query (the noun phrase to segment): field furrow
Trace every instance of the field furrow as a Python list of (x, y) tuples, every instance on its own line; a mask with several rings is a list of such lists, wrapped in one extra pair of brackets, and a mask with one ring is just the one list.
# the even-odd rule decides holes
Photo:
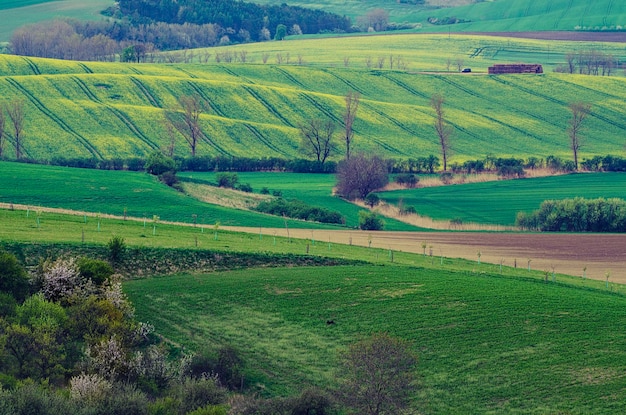
[(244, 85), (243, 87), (251, 96), (262, 104), (267, 110), (284, 124), (291, 127), (295, 127), (290, 120), (286, 118), (270, 103), (259, 93), (252, 87), (246, 86)]
[(158, 150), (159, 146), (143, 133), (132, 120), (131, 118), (127, 116), (124, 112), (112, 106), (107, 106), (108, 110), (124, 124), (131, 132), (134, 136), (138, 138), (149, 148), (153, 150)]
[(348, 86), (351, 90), (355, 91), (362, 95), (366, 95), (365, 92), (350, 81), (327, 69), (322, 69), (322, 71), (332, 76)]
[(35, 63), (30, 59), (26, 57), (22, 57), (22, 58), (27, 64), (32, 71), (34, 75), (41, 75), (41, 72)]
[(82, 63), (78, 63), (78, 65), (86, 72), (84, 73), (92, 74), (93, 72), (86, 64)]
[(94, 157), (100, 159), (104, 159), (103, 155), (84, 137), (78, 133), (73, 129), (52, 111), (47, 108), (35, 95), (22, 86), (22, 85), (12, 78), (5, 78), (9, 84), (10, 84), (28, 98), (29, 101), (47, 117), (50, 119), (65, 131), (79, 141), (86, 150)]
[(130, 79), (133, 83), (142, 93), (150, 103), (153, 106), (158, 108), (162, 108), (162, 106), (154, 94), (151, 93), (149, 89), (145, 86), (145, 84), (135, 77), (130, 77)]
[(343, 120), (337, 115), (309, 94), (305, 93), (300, 93), (299, 95), (311, 104), (315, 108), (325, 116), (339, 124), (343, 124)]

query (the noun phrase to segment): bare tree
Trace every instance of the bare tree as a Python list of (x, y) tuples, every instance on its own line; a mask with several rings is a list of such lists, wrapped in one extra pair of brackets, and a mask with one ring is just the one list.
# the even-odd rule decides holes
[(411, 350), (410, 343), (384, 333), (377, 334), (351, 345), (342, 357), (342, 372), (343, 382), (340, 392), (340, 398), (345, 404), (361, 414), (374, 415), (401, 413), (408, 405), (411, 395), (415, 390), (415, 367), (417, 363), (417, 358)]
[(460, 72), (464, 63), (464, 61), (461, 57), (455, 59), (455, 64), (456, 66), (458, 71)]
[(584, 120), (590, 112), (591, 108), (591, 104), (589, 103), (579, 101), (570, 103), (568, 107), (571, 112), (571, 117), (568, 123), (567, 131), (570, 141), (570, 148), (572, 149), (573, 153), (575, 169), (578, 170), (578, 153), (583, 144), (583, 140), (581, 134), (583, 128), (582, 124)]
[(441, 94), (434, 94), (431, 98), (431, 107), (435, 110), (436, 116), (435, 118), (434, 127), (438, 137), (442, 155), (443, 167), (444, 173), (447, 169), (447, 161), (450, 154), (450, 139), (453, 130), (446, 122), (444, 117), (445, 115), (443, 107), (445, 100)]
[(353, 125), (359, 105), (360, 101), (360, 93), (353, 91), (349, 91), (345, 97), (345, 111), (343, 115), (345, 130), (344, 138), (346, 146), (346, 159), (350, 158), (351, 147), (354, 133), (353, 129)]
[(183, 95), (179, 99), (180, 111), (167, 111), (165, 114), (166, 119), (170, 122), (173, 127), (181, 133), (187, 142), (190, 148), (192, 157), (195, 157), (198, 142), (202, 135), (200, 124), (200, 116), (205, 110), (207, 106), (199, 95)]
[(315, 157), (321, 167), (329, 156), (334, 150), (335, 146), (333, 140), (335, 128), (335, 124), (330, 119), (326, 120), (318, 119), (312, 119), (307, 122), (299, 126), (301, 138), (301, 148), (307, 155)]
[(0, 105), (0, 159), (2, 159), (3, 155), (4, 144), (5, 134), (5, 120), (4, 105)]
[(16, 155), (16, 159), (20, 160), (22, 156), (23, 140), (23, 134), (25, 114), (25, 108), (24, 101), (20, 99), (13, 99), (7, 104), (6, 109), (8, 116), (14, 131), (14, 139)]

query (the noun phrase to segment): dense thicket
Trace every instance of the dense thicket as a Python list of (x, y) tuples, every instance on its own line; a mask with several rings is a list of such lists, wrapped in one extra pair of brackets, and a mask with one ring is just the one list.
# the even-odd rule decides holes
[(299, 200), (287, 200), (280, 198), (262, 202), (254, 208), (257, 211), (274, 215), (324, 223), (341, 224), (345, 224), (345, 218), (338, 212), (327, 209), (322, 207), (310, 206)]
[(218, 24), (234, 35), (242, 31), (248, 32), (251, 40), (259, 41), (268, 40), (267, 35), (262, 29), (269, 29), (272, 37), (277, 27), (280, 23), (288, 28), (298, 25), (303, 34), (312, 34), (327, 31), (346, 31), (350, 29), (351, 23), (349, 18), (318, 10), (289, 6), (284, 3), (279, 6), (269, 5), (265, 6), (246, 2), (231, 0), (163, 0), (159, 1), (143, 0), (120, 0), (119, 9), (122, 14), (130, 17), (133, 23), (151, 23), (155, 22), (204, 24), (209, 23)]
[(575, 198), (560, 200), (545, 200), (539, 209), (529, 214), (520, 211), (516, 220), (517, 225), (525, 229), (557, 232), (561, 231), (572, 232), (626, 232), (626, 201), (616, 198), (606, 199), (602, 198), (594, 199)]

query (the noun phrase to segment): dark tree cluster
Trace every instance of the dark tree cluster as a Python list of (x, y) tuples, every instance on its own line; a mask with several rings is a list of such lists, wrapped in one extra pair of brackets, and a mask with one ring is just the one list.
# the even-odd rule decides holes
[(264, 201), (257, 205), (254, 210), (265, 213), (316, 222), (336, 224), (345, 224), (345, 218), (338, 212), (321, 207), (311, 206), (299, 200), (287, 200), (280, 198)]
[(303, 34), (313, 34), (323, 32), (346, 31), (350, 29), (351, 24), (349, 18), (318, 10), (289, 6), (284, 3), (279, 6), (269, 5), (265, 6), (246, 2), (231, 0), (164, 0), (160, 1), (140, 0), (120, 0), (119, 5), (119, 12), (124, 16), (129, 16), (132, 22), (137, 24), (142, 23), (146, 24), (154, 22), (204, 24), (208, 23), (217, 24), (233, 34), (243, 31), (248, 33), (251, 40), (258, 41), (268, 40), (263, 33), (263, 28), (272, 31), (280, 24), (290, 28), (297, 24)]

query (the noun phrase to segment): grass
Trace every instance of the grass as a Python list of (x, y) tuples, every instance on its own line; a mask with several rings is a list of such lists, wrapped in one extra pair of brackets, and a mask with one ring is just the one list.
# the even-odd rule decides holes
[(87, 1), (77, 0), (7, 0), (1, 2), (0, 7), (2, 11), (2, 24), (0, 27), (0, 42), (5, 41), (9, 41), (14, 30), (27, 24), (36, 23), (57, 18), (72, 18), (82, 20), (98, 20), (102, 18), (100, 12), (108, 7), (113, 5), (115, 1), (109, 0), (91, 0)]
[[(0, 185), (0, 202), (28, 205), (35, 209), (42, 207), (67, 209), (79, 212), (87, 212), (119, 216), (127, 215), (131, 217), (152, 219), (156, 215), (163, 221), (191, 223), (195, 221), (199, 224), (207, 225), (236, 226), (285, 228), (284, 218), (207, 203), (176, 191), (160, 183), (154, 177), (144, 173), (82, 169), (0, 162), (0, 175), (5, 178)], [(327, 193), (319, 203), (328, 208), (343, 207), (342, 211), (349, 220), (347, 226), (356, 228), (359, 209), (348, 203), (330, 196), (334, 176), (302, 175), (310, 180), (317, 179), (321, 189), (327, 189)], [(343, 227), (293, 220), (287, 220), (288, 227), (338, 229)], [(417, 230), (412, 226), (391, 219), (387, 221), (387, 230)], [(292, 182), (284, 181), (285, 186), (293, 186), (298, 176), (289, 176)], [(325, 190), (320, 190), (320, 196)], [(277, 179), (276, 184), (282, 183)]]
[[(624, 297), (597, 291), (542, 283), (513, 276), (501, 277), (490, 274), (389, 266), (354, 266), (350, 267), (247, 270), (200, 275), (184, 275), (129, 281), (124, 287), (136, 308), (138, 317), (151, 323), (173, 344), (193, 350), (209, 345), (230, 344), (241, 350), (247, 363), (247, 380), (252, 389), (271, 396), (298, 393), (306, 384), (330, 388), (338, 384), (335, 372), (337, 353), (350, 343), (372, 332), (384, 331), (411, 341), (419, 357), (419, 387), (412, 406), (421, 413), (614, 413), (624, 409), (623, 372), (626, 367), (625, 343), (622, 334)], [(326, 325), (328, 319), (334, 320), (336, 324)]]
[(514, 225), (517, 213), (521, 211), (530, 212), (537, 209), (545, 199), (561, 199), (577, 197), (583, 197), (592, 199), (601, 197), (608, 198), (614, 197), (626, 199), (626, 173), (585, 173), (527, 179), (500, 181), (393, 191), (380, 193), (379, 196), (386, 202), (397, 205), (401, 199), (404, 206), (414, 206), (419, 214), (440, 220), (460, 219), (464, 222), (505, 225)]
[[(334, 175), (326, 174), (275, 173), (237, 173), (241, 183), (249, 183), (253, 188), (255, 193), (259, 193), (265, 186), (271, 191), (280, 191), (285, 199), (295, 199), (300, 200), (311, 206), (318, 206), (340, 212), (346, 219), (346, 226), (353, 227), (358, 227), (358, 212), (363, 209), (338, 197), (332, 195), (336, 180)], [(208, 173), (186, 172), (179, 176), (212, 183), (216, 182), (215, 173)], [(416, 230), (401, 222), (385, 217), (385, 230)]]
[[(398, 159), (440, 153), (432, 126), (433, 116), (429, 101), (433, 93), (445, 91), (447, 117), (454, 127), (452, 163), (493, 154), (498, 156), (537, 157), (569, 155), (566, 128), (569, 117), (568, 103), (575, 99), (593, 103), (592, 115), (585, 121), (589, 140), (583, 156), (616, 153), (622, 149), (625, 126), (620, 105), (626, 95), (626, 78), (547, 74), (540, 76), (462, 76), (445, 73), (445, 59), (458, 54), (467, 58), (478, 50), (495, 50), (507, 44), (507, 39), (480, 37), (461, 37), (404, 35), (301, 41), (274, 42), (237, 46), (248, 49), (254, 64), (132, 65), (116, 63), (82, 63), (7, 56), (0, 56), (0, 95), (24, 99), (26, 112), (24, 151), (28, 157), (39, 160), (62, 156), (105, 158), (143, 156), (168, 144), (169, 140), (163, 126), (163, 108), (175, 108), (178, 96), (200, 92), (211, 104), (211, 110), (201, 117), (201, 126), (209, 139), (198, 144), (198, 154), (293, 158), (300, 157), (298, 124), (309, 118), (332, 117), (340, 127), (344, 93), (351, 89), (360, 92), (362, 98), (355, 125), (355, 151), (375, 152)], [(363, 61), (367, 57), (401, 56), (409, 65), (410, 71), (366, 69)], [(261, 65), (259, 54), (279, 52), (293, 56), (303, 53), (306, 65)], [(584, 46), (579, 44), (520, 40), (518, 44), (524, 44), (561, 55)], [(495, 60), (479, 55), (471, 60), (472, 69), (483, 72)], [(178, 136), (177, 155), (187, 156), (189, 151), (183, 138)], [(601, 45), (619, 56), (624, 55), (620, 44)], [(412, 70), (441, 70), (441, 74), (414, 74)], [(14, 151), (10, 141), (5, 148), (6, 157), (14, 157)], [(344, 55), (351, 57), (351, 66), (345, 68), (341, 62)]]

